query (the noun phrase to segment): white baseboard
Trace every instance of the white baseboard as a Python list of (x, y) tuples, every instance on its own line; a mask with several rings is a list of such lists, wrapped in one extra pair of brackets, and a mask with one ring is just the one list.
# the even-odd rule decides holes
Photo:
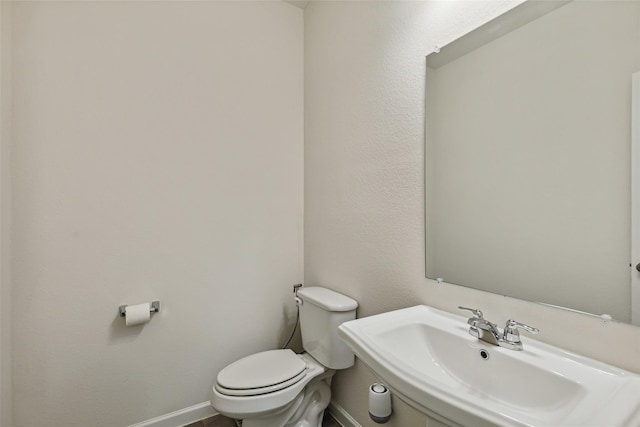
[(344, 427), (362, 427), (347, 411), (334, 401), (332, 400), (329, 405), (329, 411), (334, 418)]
[(213, 416), (217, 414), (208, 401), (167, 414), (128, 426), (131, 427), (179, 427)]
[[(217, 415), (217, 412), (211, 407), (210, 402), (204, 402), (170, 413), (128, 426), (129, 427), (180, 427), (207, 418)], [(334, 401), (331, 401), (328, 408), (332, 416), (344, 427), (363, 427), (354, 418), (349, 415), (347, 411)]]

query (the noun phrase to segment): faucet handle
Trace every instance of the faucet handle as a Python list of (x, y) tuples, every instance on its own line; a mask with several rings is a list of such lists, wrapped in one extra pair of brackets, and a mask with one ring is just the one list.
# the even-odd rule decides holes
[(532, 334), (539, 334), (539, 329), (516, 321), (512, 319), (509, 319), (506, 324), (504, 330), (504, 339), (509, 342), (520, 342), (518, 328), (522, 329)]
[(482, 311), (478, 309), (471, 308), (460, 306), (458, 306), (458, 309), (462, 310), (469, 311), (477, 318), (480, 319), (484, 319)]
[(505, 329), (512, 329), (519, 328), (523, 329), (528, 332), (533, 334), (537, 334), (539, 333), (539, 329), (516, 321), (512, 319), (509, 319), (506, 324)]

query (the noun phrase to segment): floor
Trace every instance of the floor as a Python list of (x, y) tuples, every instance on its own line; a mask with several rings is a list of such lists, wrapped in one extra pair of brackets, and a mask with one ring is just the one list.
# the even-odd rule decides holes
[[(231, 419), (219, 415), (213, 417), (190, 424), (183, 427), (236, 427), (235, 422)], [(331, 415), (326, 412), (323, 420), (322, 427), (342, 427)]]

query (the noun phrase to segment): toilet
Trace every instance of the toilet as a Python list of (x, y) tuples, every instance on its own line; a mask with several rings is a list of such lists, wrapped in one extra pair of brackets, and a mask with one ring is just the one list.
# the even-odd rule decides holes
[(351, 367), (354, 363), (354, 355), (337, 335), (338, 326), (346, 321), (355, 319), (357, 302), (346, 296), (322, 287), (306, 287), (298, 290), (300, 325), (304, 353), (298, 354), (288, 349), (270, 350), (250, 355), (228, 365), (219, 372), (214, 386), (211, 404), (216, 411), (228, 417), (242, 420), (242, 427), (320, 427), (324, 411), (331, 399), (330, 382), (336, 370)]

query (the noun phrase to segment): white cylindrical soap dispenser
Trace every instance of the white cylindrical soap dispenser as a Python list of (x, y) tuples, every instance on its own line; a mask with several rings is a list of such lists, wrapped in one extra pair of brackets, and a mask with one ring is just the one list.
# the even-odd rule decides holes
[(383, 383), (373, 383), (369, 389), (369, 414), (372, 420), (378, 423), (384, 423), (388, 422), (392, 414), (391, 395), (389, 390)]

